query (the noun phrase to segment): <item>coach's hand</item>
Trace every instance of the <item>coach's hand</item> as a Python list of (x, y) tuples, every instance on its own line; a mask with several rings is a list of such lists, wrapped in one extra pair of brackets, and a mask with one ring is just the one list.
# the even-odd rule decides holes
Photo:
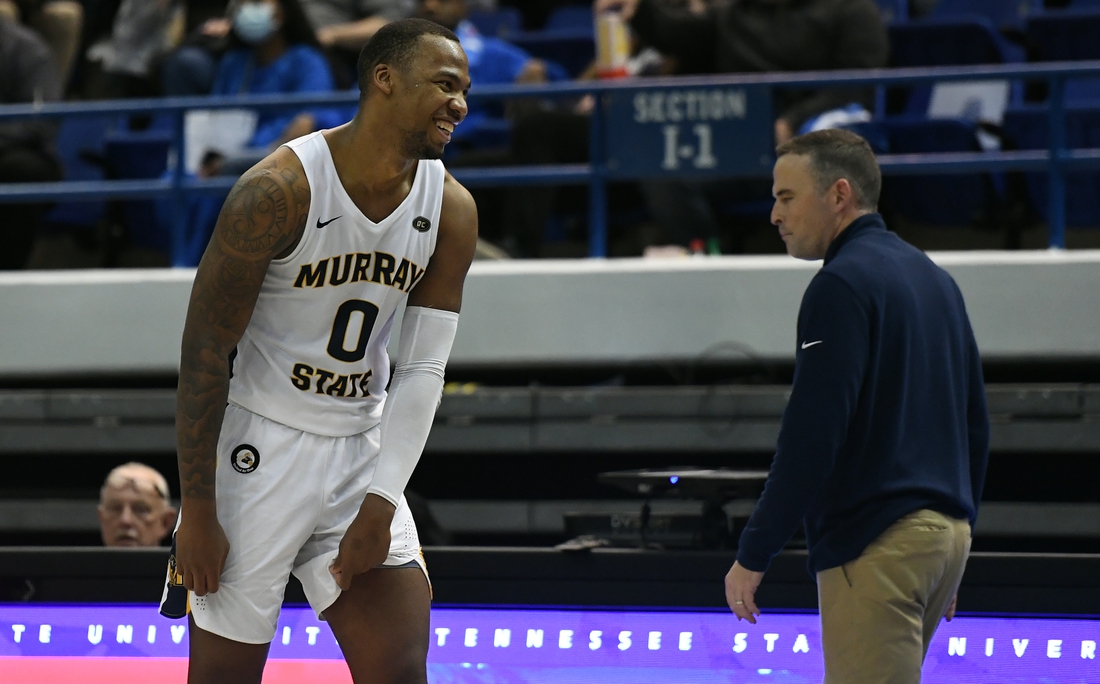
[(735, 562), (725, 577), (725, 591), (728, 605), (737, 616), (739, 620), (743, 618), (756, 625), (756, 617), (761, 614), (754, 601), (754, 594), (763, 577), (763, 573), (751, 571)]
[(382, 564), (388, 556), (391, 538), (390, 527), (396, 510), (393, 504), (381, 497), (374, 494), (367, 494), (358, 514), (349, 527), (340, 543), (338, 554), (329, 569), (341, 590), (350, 590), (354, 576), (365, 572)]
[(946, 611), (945, 615), (946, 621), (950, 622), (954, 617), (956, 612), (957, 602), (957, 593), (952, 599)]
[(200, 596), (218, 591), (221, 575), (230, 547), (225, 533), (218, 520), (213, 502), (202, 500), (185, 500), (182, 506), (181, 522), (175, 534), (176, 550), (176, 570), (182, 575), (184, 587)]

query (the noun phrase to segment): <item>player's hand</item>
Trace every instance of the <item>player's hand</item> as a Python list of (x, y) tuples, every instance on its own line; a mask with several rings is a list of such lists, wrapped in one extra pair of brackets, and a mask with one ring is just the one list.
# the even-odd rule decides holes
[(184, 587), (200, 596), (218, 591), (221, 575), (230, 547), (224, 531), (217, 519), (216, 512), (212, 502), (187, 500), (183, 505), (180, 525), (175, 535), (176, 547), (176, 570), (182, 575)]
[(354, 576), (365, 572), (382, 564), (388, 556), (391, 538), (390, 527), (396, 510), (393, 504), (381, 497), (374, 494), (367, 494), (358, 514), (349, 527), (340, 543), (338, 554), (329, 569), (341, 590), (350, 590)]
[(754, 594), (763, 577), (763, 573), (751, 571), (735, 562), (725, 577), (725, 591), (728, 605), (739, 619), (745, 619), (756, 625), (756, 617), (761, 614), (754, 601)]
[(945, 614), (946, 621), (950, 622), (954, 618), (956, 610), (957, 602), (957, 593), (952, 599), (949, 605)]

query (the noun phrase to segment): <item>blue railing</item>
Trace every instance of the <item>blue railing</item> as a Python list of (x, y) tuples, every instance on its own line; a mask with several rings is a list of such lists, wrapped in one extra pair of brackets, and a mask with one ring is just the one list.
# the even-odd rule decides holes
[[(701, 88), (762, 86), (768, 89), (851, 86), (901, 86), (932, 82), (987, 80), (1036, 80), (1050, 83), (1047, 105), (1048, 149), (1036, 150), (879, 155), (884, 174), (903, 175), (1013, 171), (1045, 172), (1049, 175), (1048, 242), (1052, 248), (1065, 248), (1065, 172), (1075, 170), (1100, 168), (1100, 148), (1067, 149), (1064, 92), (1066, 78), (1100, 78), (1100, 61), (1082, 62), (743, 75), (578, 82), (523, 86), (496, 86), (476, 88), (470, 98), (490, 99), (535, 98), (563, 99), (586, 95), (609, 96), (620, 93)], [(353, 104), (358, 98), (352, 93), (182, 98), (0, 106), (0, 122), (16, 118), (145, 113), (167, 114), (173, 116), (175, 150), (168, 180), (73, 181), (0, 185), (0, 203), (15, 202), (103, 199), (169, 198), (176, 208), (172, 237), (172, 262), (179, 266), (186, 249), (184, 199), (186, 192), (226, 192), (234, 182), (234, 178), (190, 179), (184, 176), (182, 146), (185, 111), (196, 109), (226, 109), (231, 108), (280, 109)], [(630, 176), (620, 168), (612, 175), (605, 147), (605, 129), (610, 123), (603, 107), (595, 107), (590, 124), (590, 164), (453, 169), (454, 176), (467, 186), (494, 186), (552, 184), (587, 184), (590, 192), (589, 217), (589, 255), (595, 257), (607, 256), (607, 213), (606, 186), (610, 177)]]

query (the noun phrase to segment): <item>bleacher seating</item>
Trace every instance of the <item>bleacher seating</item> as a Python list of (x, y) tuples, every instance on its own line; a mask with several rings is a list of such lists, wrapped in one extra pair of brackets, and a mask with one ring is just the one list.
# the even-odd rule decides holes
[(941, 0), (934, 8), (932, 16), (936, 18), (952, 18), (971, 15), (978, 15), (987, 19), (997, 28), (1001, 30), (1020, 30), (1032, 10), (1033, 0)]
[(548, 18), (544, 29), (545, 31), (586, 33), (590, 35), (594, 35), (594, 20), (591, 6), (586, 5), (568, 5), (554, 9)]
[[(1078, 171), (1066, 173), (1066, 213), (1067, 225), (1073, 227), (1100, 227), (1100, 173), (1093, 171)], [(1046, 149), (1048, 144), (1048, 119), (1045, 107), (1009, 108), (1005, 115), (1004, 128), (1006, 137), (1017, 149)], [(1066, 142), (1072, 148), (1100, 147), (1100, 106), (1068, 107), (1066, 115)], [(1046, 173), (1026, 173), (1025, 177), (1030, 202), (1034, 209), (1047, 219), (1048, 179)]]
[[(1063, 61), (1100, 59), (1100, 3), (1095, 10), (1050, 12), (1030, 18), (1027, 24), (1027, 37), (1035, 61)], [(1065, 88), (1065, 99), (1067, 104), (1079, 104), (1100, 103), (1100, 79), (1068, 79)]]

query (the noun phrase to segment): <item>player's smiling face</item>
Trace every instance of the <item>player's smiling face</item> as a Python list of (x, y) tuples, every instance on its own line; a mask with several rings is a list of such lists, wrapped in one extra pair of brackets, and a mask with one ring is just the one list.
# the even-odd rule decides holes
[(400, 127), (405, 131), (406, 153), (412, 158), (440, 158), (446, 145), (451, 139), (455, 129), (467, 115), (466, 97), (470, 87), (467, 57), (458, 43), (440, 36), (426, 35), (419, 39), (417, 53), (401, 77), (402, 98)]

